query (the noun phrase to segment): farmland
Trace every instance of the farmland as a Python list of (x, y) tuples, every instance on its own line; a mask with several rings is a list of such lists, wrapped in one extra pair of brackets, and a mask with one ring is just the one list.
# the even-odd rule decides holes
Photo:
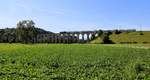
[(129, 42), (141, 44), (144, 43), (150, 43), (150, 37), (149, 39), (150, 35), (150, 32), (148, 31), (142, 32), (143, 34), (144, 35), (140, 35), (140, 32), (128, 32), (130, 33), (124, 32), (123, 33), (116, 35), (117, 34), (112, 34), (110, 37), (111, 40), (116, 43)]
[[(109, 37), (111, 41), (112, 39), (112, 43), (113, 42), (117, 44), (121, 44), (119, 43), (124, 44), (149, 44), (150, 42), (150, 31), (143, 31), (143, 33), (142, 31), (143, 35), (140, 35), (141, 32), (137, 32), (139, 31), (135, 32), (123, 32), (119, 34), (112, 33)], [(94, 40), (89, 43), (92, 43), (97, 44), (102, 43), (102, 39), (99, 37)]]
[[(44, 79), (61, 80), (67, 79), (70, 80), (105, 80), (103, 79), (112, 80), (119, 80), (123, 79), (125, 80), (144, 79), (149, 80), (150, 78), (150, 50), (149, 45), (130, 45), (130, 47), (127, 45), (113, 45), (91, 44), (82, 44), (84, 45), (78, 44), (36, 44), (32, 45), (28, 44), (29, 45), (21, 44), (0, 44), (0, 79), (5, 79), (3, 80), (11, 79), (9, 80), (18, 79), (18, 80), (25, 79), (36, 79), (40, 80)], [(138, 48), (135, 46), (143, 46), (148, 48), (144, 49), (146, 48)]]

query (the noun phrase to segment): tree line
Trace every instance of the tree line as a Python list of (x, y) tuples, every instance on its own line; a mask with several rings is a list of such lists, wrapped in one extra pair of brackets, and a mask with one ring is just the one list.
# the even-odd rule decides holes
[(35, 23), (31, 20), (22, 20), (24, 21), (20, 21), (17, 23), (17, 27), (16, 28), (12, 28), (0, 29), (0, 43), (36, 43), (37, 39), (38, 38), (36, 38), (38, 34), (48, 34), (49, 32), (42, 29), (38, 28), (35, 27)]

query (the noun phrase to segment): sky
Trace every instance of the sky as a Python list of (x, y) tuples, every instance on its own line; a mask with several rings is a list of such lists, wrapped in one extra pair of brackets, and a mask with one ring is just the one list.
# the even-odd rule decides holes
[(67, 31), (80, 31), (89, 30), (106, 29), (104, 30), (113, 29), (129, 29), (146, 30), (150, 30), (150, 0), (1, 0), (0, 3), (0, 28), (9, 28), (16, 27), (17, 22), (23, 20), (32, 20), (36, 23), (36, 27), (37, 27), (50, 31), (54, 32)]

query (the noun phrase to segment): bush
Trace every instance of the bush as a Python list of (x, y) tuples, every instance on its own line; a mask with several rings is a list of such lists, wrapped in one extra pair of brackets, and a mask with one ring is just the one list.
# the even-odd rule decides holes
[(123, 32), (120, 31), (118, 30), (115, 30), (115, 34), (119, 34)]
[(143, 32), (140, 32), (140, 35), (144, 35)]
[(112, 31), (109, 31), (105, 34), (107, 35), (111, 35), (112, 33)]
[(111, 41), (108, 34), (105, 34), (102, 38), (104, 44), (113, 44), (115, 42), (112, 42), (112, 39)]

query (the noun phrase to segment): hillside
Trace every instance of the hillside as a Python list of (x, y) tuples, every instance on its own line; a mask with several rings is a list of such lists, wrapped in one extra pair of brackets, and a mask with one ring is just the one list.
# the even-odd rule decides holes
[(98, 38), (97, 38), (94, 40), (89, 43), (96, 44), (101, 44), (103, 42), (99, 36)]
[[(143, 35), (140, 35), (140, 32), (124, 32), (120, 34), (116, 34), (114, 33), (108, 37), (110, 37), (110, 41), (111, 40), (115, 43), (125, 43), (123, 44), (128, 43), (136, 43), (140, 44), (145, 43), (150, 43), (150, 31), (145, 32), (147, 31), (143, 32)], [(95, 44), (103, 42), (102, 41), (100, 37), (98, 37), (98, 38), (90, 42), (91, 43), (95, 43)]]

